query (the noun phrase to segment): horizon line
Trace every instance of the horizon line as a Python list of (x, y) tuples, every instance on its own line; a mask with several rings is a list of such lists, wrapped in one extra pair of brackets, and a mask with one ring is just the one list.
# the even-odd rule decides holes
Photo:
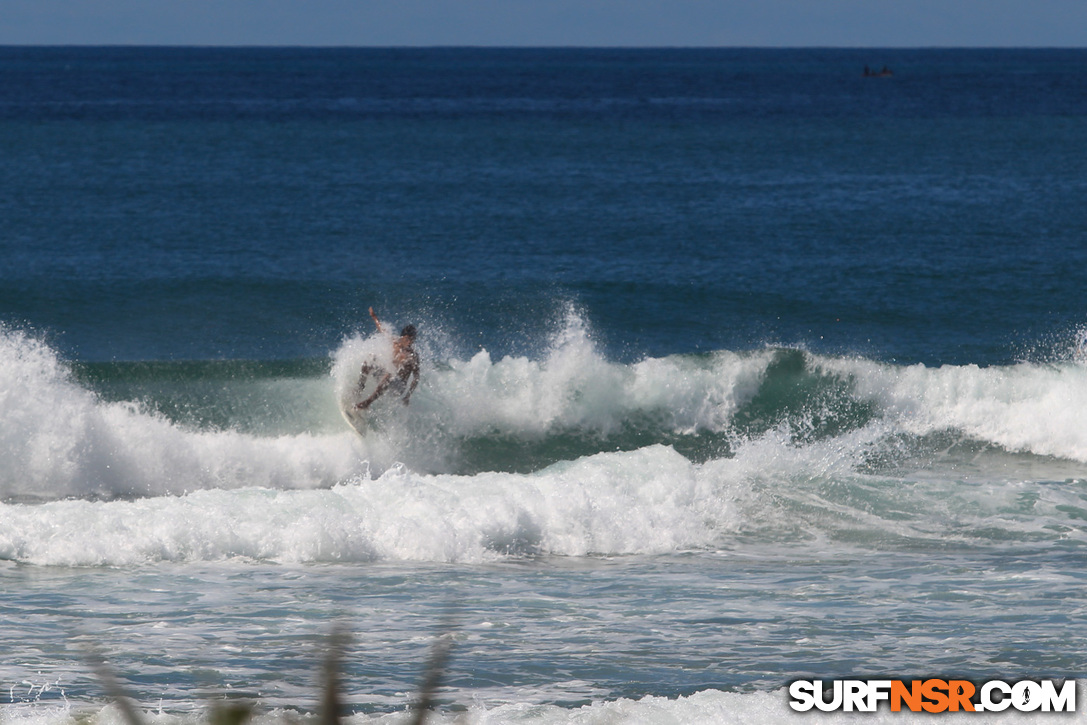
[(1043, 45), (793, 45), (546, 45), (462, 44), (412, 44), (360, 45), (309, 43), (276, 44), (258, 43), (146, 43), (142, 42), (122, 43), (18, 43), (0, 42), (0, 48), (155, 48), (178, 49), (331, 49), (354, 50), (532, 50), (834, 50), (838, 51), (857, 50), (1087, 50), (1087, 46)]

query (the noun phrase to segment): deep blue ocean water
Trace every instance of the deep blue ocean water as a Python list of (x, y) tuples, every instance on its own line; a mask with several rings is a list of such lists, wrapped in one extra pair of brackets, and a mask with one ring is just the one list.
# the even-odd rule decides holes
[[(801, 50), (0, 48), (0, 589), (0, 683), (5, 719), (61, 722), (87, 711), (118, 719), (84, 655), (89, 642), (103, 650), (125, 688), (159, 721), (202, 719), (206, 701), (244, 695), (272, 719), (315, 710), (324, 638), (338, 620), (355, 634), (344, 658), (346, 704), (356, 719), (402, 719), (436, 632), (453, 606), (453, 659), (440, 698), (442, 718), (492, 722), (774, 722), (789, 715), (782, 687), (798, 676), (1082, 677), (1087, 661), (1087, 203), (1087, 50)], [(336, 410), (366, 357), (385, 344), (366, 313), (371, 306), (391, 328), (418, 325), (423, 380), (410, 406), (377, 409), (368, 433), (356, 436)]]

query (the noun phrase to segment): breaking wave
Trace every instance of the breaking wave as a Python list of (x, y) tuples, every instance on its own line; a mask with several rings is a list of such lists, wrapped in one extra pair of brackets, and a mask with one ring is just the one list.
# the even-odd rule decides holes
[(865, 546), (938, 546), (950, 540), (987, 545), (1044, 540), (1083, 543), (1087, 508), (1087, 365), (1076, 359), (1001, 367), (896, 365), (860, 358), (816, 356), (799, 349), (772, 348), (611, 362), (597, 352), (586, 324), (573, 314), (542, 357), (491, 357), (484, 349), (467, 359), (430, 361), (411, 407), (388, 406), (364, 436), (350, 431), (339, 416), (337, 402), (378, 339), (347, 338), (324, 365), (201, 364), (103, 367), (94, 374), (64, 361), (46, 342), (23, 330), (0, 330), (0, 558), (46, 564), (113, 565), (165, 560), (369, 561), (373, 560), (476, 561), (505, 556), (656, 553), (727, 546), (746, 537), (775, 541), (863, 542)]

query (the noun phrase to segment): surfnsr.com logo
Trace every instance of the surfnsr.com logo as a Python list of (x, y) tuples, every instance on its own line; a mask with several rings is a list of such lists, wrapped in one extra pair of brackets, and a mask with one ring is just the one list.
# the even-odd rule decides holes
[(1076, 712), (1076, 681), (1072, 679), (1005, 682), (998, 680), (987, 681), (978, 686), (967, 680), (926, 679), (909, 681), (884, 679), (848, 680), (796, 680), (789, 685), (789, 705), (794, 711), (806, 712), (815, 709), (820, 711), (875, 712), (884, 701), (893, 713), (902, 711), (938, 713), (943, 712), (998, 712), (1010, 709), (1021, 712)]

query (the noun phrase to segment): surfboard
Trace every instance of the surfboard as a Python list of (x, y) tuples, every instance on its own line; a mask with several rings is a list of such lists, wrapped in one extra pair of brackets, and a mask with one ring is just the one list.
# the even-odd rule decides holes
[(374, 359), (369, 359), (361, 368), (357, 382), (353, 385), (347, 386), (340, 400), (340, 411), (345, 420), (352, 429), (361, 436), (365, 436), (368, 431), (372, 429), (375, 421), (372, 409), (359, 409), (358, 404), (369, 398), (388, 371)]

